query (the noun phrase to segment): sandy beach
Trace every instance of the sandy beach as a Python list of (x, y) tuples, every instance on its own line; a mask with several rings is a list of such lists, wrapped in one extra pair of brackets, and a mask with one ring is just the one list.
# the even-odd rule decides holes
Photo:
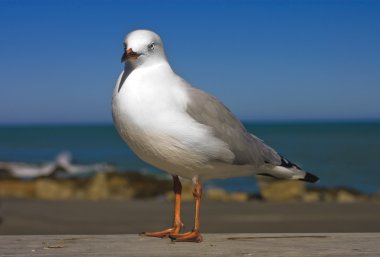
[[(125, 234), (153, 230), (160, 230), (170, 225), (172, 217), (172, 202), (165, 200), (102, 201), (51, 201), (2, 199), (0, 207), (1, 222), (0, 227), (0, 235), (57, 234)], [(320, 202), (316, 203), (267, 203), (256, 201), (251, 201), (243, 203), (229, 202), (204, 201), (201, 208), (201, 219), (202, 231), (206, 233), (294, 233), (345, 232), (380, 232), (380, 203), (370, 202), (344, 204)], [(193, 206), (192, 202), (185, 202), (182, 207), (183, 219), (186, 229), (192, 229)]]

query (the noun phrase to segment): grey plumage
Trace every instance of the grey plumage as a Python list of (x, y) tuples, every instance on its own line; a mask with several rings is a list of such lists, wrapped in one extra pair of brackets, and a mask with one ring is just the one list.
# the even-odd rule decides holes
[(235, 156), (232, 164), (241, 165), (262, 165), (268, 163), (274, 165), (281, 165), (281, 157), (277, 152), (267, 145), (260, 139), (246, 131), (246, 130), (239, 120), (232, 114), (230, 110), (215, 98), (198, 89), (186, 85), (186, 89), (190, 98), (190, 100), (187, 106), (187, 113), (198, 122), (211, 128), (215, 136), (226, 143)]

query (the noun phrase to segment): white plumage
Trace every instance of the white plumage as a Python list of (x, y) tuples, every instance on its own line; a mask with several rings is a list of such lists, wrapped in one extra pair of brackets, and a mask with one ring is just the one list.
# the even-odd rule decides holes
[[(247, 138), (247, 133), (238, 120), (219, 102), (214, 98), (192, 87), (172, 70), (165, 56), (163, 45), (159, 36), (150, 31), (139, 30), (131, 33), (126, 37), (125, 44), (137, 56), (126, 62), (126, 67), (119, 77), (113, 95), (113, 115), (116, 126), (121, 136), (141, 159), (155, 166), (172, 174), (192, 179), (196, 175), (202, 180), (213, 178), (222, 178), (247, 175), (264, 174), (281, 178), (298, 179), (303, 179), (307, 174), (296, 166), (276, 168), (281, 165), (281, 156), (254, 136), (242, 142), (231, 140), (232, 137)], [(216, 121), (224, 121), (219, 123), (211, 122), (216, 117), (206, 117), (206, 122), (200, 122), (196, 115), (207, 115), (207, 110), (214, 107), (216, 115), (228, 114)], [(252, 160), (234, 164), (234, 160), (242, 159), (249, 150), (253, 151)], [(191, 105), (200, 111), (190, 114), (189, 109)], [(198, 100), (196, 94), (200, 94), (204, 98), (203, 102)], [(218, 138), (216, 131), (223, 130), (222, 135)], [(233, 148), (240, 150), (234, 152)], [(238, 129), (234, 130), (235, 125)]]
[[(173, 175), (175, 199), (175, 214), (173, 228), (157, 232), (148, 232), (144, 235), (161, 237), (169, 235), (173, 240), (202, 242), (199, 227), (199, 211), (201, 191), (201, 181), (213, 178), (222, 178), (252, 175), (265, 175), (280, 178), (305, 180), (313, 183), (319, 179), (315, 176), (306, 172), (280, 155), (256, 136), (249, 134), (237, 118), (221, 103), (215, 98), (191, 86), (174, 72), (167, 61), (161, 39), (157, 34), (146, 30), (138, 30), (128, 34), (124, 43), (126, 49), (121, 61), (125, 63), (125, 68), (119, 77), (113, 95), (113, 116), (116, 127), (121, 136), (141, 159)], [(180, 218), (180, 209), (181, 185), (178, 176), (190, 179), (196, 184), (194, 194), (196, 205), (195, 223), (193, 231), (183, 234), (179, 233), (182, 226)]]

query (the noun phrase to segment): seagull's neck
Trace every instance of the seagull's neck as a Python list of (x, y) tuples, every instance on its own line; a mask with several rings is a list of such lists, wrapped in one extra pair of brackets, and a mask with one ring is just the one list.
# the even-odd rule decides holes
[(125, 65), (124, 70), (119, 81), (118, 89), (118, 93), (125, 81), (129, 78), (130, 74), (137, 72), (137, 74), (145, 74), (142, 76), (151, 76), (155, 74), (157, 74), (157, 70), (159, 70), (159, 74), (164, 75), (162, 74), (166, 74), (166, 76), (172, 75), (175, 73), (174, 72), (169, 64), (166, 59), (162, 59), (158, 61), (140, 63), (140, 65), (133, 64), (131, 61), (126, 62)]
[[(139, 63), (138, 64), (134, 63), (129, 67), (133, 69), (129, 70), (131, 71), (139, 69), (148, 69), (153, 68), (156, 66), (162, 66), (168, 69), (172, 70), (166, 58), (159, 58), (155, 57), (157, 58), (150, 58), (143, 61)], [(126, 66), (127, 68), (127, 65)]]
[(165, 55), (160, 53), (157, 53), (159, 54), (147, 56), (143, 55), (139, 57), (140, 58), (134, 60), (128, 61), (128, 65), (134, 69), (147, 67), (152, 66), (159, 64), (166, 63), (168, 62)]

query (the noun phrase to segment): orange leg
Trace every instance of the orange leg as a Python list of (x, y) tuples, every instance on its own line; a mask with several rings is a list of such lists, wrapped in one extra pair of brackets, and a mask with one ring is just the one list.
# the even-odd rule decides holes
[(195, 242), (200, 243), (203, 239), (200, 233), (200, 221), (199, 217), (200, 205), (202, 190), (201, 182), (200, 184), (198, 177), (196, 180), (196, 184), (194, 189), (193, 194), (195, 201), (195, 218), (194, 227), (192, 231), (186, 233), (180, 234), (170, 234), (169, 237), (173, 240), (171, 241), (182, 242)]
[(175, 195), (174, 216), (174, 222), (173, 227), (162, 231), (154, 232), (143, 232), (142, 235), (144, 235), (154, 237), (164, 237), (170, 235), (175, 235), (179, 234), (180, 230), (183, 226), (180, 216), (180, 208), (181, 198), (182, 186), (178, 176), (173, 176), (173, 190)]

